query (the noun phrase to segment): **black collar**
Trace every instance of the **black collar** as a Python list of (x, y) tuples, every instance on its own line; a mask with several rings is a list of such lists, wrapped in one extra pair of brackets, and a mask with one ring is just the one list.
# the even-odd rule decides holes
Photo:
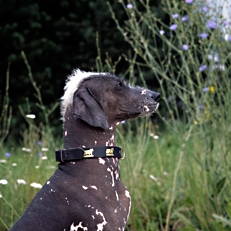
[(64, 149), (60, 149), (55, 152), (56, 156), (56, 161), (59, 162), (72, 161), (79, 160), (87, 158), (109, 157), (121, 158), (122, 160), (125, 156), (125, 153), (124, 153), (122, 148), (121, 147), (113, 146), (106, 146), (104, 147), (92, 147), (84, 148)]

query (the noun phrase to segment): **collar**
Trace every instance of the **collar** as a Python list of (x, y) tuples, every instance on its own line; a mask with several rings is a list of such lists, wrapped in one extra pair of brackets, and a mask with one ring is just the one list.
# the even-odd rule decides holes
[(60, 149), (56, 151), (55, 150), (56, 157), (56, 161), (58, 162), (62, 162), (79, 160), (88, 158), (109, 157), (113, 157), (117, 158), (122, 159), (125, 157), (125, 154), (122, 148), (121, 147), (113, 146), (106, 146), (102, 147), (92, 147), (84, 148), (64, 149)]

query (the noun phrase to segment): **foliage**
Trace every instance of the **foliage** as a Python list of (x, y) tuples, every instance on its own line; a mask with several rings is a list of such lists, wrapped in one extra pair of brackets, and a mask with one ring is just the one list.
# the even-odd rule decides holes
[(1, 127), (0, 132), (0, 147), (2, 147), (2, 145), (5, 139), (6, 139), (9, 132), (11, 122), (12, 114), (12, 109), (9, 104), (9, 72), (10, 66), (9, 64), (6, 76), (6, 84), (5, 95), (3, 99), (2, 106), (2, 111), (0, 111), (0, 123)]
[[(230, 170), (229, 166), (231, 145), (229, 137), (230, 131), (230, 102), (231, 98), (230, 83), (230, 47), (229, 41), (224, 40), (224, 34), (220, 29), (227, 23), (218, 10), (202, 1), (162, 1), (162, 10), (169, 15), (170, 23), (166, 24), (152, 12), (152, 8), (149, 1), (132, 1), (126, 5), (124, 1), (120, 1), (128, 17), (124, 28), (116, 18), (116, 14), (109, 4), (113, 19), (125, 40), (132, 48), (136, 56), (135, 60), (127, 58), (131, 65), (142, 73), (147, 70), (154, 75), (159, 83), (163, 103), (167, 109), (161, 111), (160, 117), (169, 128), (178, 141), (178, 150), (171, 155), (176, 156), (175, 168), (171, 173), (173, 183), (169, 185), (169, 192), (165, 191), (166, 198), (158, 200), (161, 210), (148, 216), (151, 208), (147, 210), (139, 225), (134, 218), (140, 219), (140, 211), (132, 210), (132, 225), (136, 224), (132, 230), (142, 230), (144, 223), (148, 225), (151, 219), (155, 219), (160, 230), (230, 230)], [(212, 10), (214, 15), (209, 14), (207, 10)], [(166, 150), (160, 154), (165, 155)], [(226, 28), (226, 33), (231, 34)], [(134, 203), (139, 203), (137, 199)], [(167, 202), (163, 204), (159, 201)], [(149, 217), (148, 221), (145, 217)]]

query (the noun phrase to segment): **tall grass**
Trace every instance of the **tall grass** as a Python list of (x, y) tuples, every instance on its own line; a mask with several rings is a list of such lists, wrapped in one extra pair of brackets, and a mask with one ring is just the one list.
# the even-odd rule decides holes
[[(162, 106), (159, 115), (168, 128), (168, 132), (175, 138), (175, 151), (170, 145), (171, 157), (167, 154), (168, 145), (160, 152), (161, 141), (159, 140), (158, 148), (153, 149), (153, 162), (162, 163), (159, 165), (153, 164), (144, 157), (138, 157), (140, 165), (152, 169), (155, 174), (154, 182), (147, 184), (148, 176), (137, 185), (139, 189), (142, 184), (148, 187), (138, 192), (142, 197), (134, 199), (131, 220), (131, 230), (212, 230), (230, 230), (230, 208), (230, 153), (231, 148), (230, 141), (231, 96), (230, 79), (230, 42), (224, 39), (224, 33), (222, 28), (226, 28), (227, 35), (231, 33), (225, 26), (228, 19), (222, 18), (221, 9), (216, 7), (216, 3), (208, 5), (203, 1), (174, 1), (166, 0), (162, 1), (162, 7), (158, 12), (154, 12), (148, 1), (130, 1), (127, 6), (123, 1), (119, 1), (127, 15), (126, 26), (122, 28), (116, 18), (116, 14), (113, 10), (112, 6), (108, 3), (113, 18), (125, 41), (129, 43), (134, 52), (135, 60), (124, 56), (141, 74), (145, 73), (152, 74), (158, 81), (162, 97)], [(171, 170), (166, 178), (160, 175), (167, 166), (163, 163), (170, 161)], [(167, 15), (171, 21), (169, 25), (164, 24), (158, 17), (158, 13)], [(151, 194), (151, 190), (158, 181), (158, 177), (163, 181), (160, 187), (155, 187), (155, 192)], [(148, 195), (149, 199), (144, 209), (139, 203)], [(133, 181), (128, 179), (129, 183), (144, 177), (144, 174), (133, 175)], [(151, 150), (144, 150), (140, 155), (145, 156)], [(137, 184), (131, 183), (131, 189)], [(167, 138), (169, 134), (163, 134)], [(162, 160), (158, 161), (160, 155)], [(138, 195), (137, 191), (133, 195)]]

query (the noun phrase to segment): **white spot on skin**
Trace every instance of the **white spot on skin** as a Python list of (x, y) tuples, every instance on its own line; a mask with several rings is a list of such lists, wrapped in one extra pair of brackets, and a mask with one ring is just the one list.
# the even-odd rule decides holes
[(149, 106), (144, 106), (144, 110), (147, 112), (149, 112), (151, 110), (147, 107)]
[(97, 187), (93, 185), (89, 187), (91, 187), (92, 188), (96, 190), (97, 190)]
[[(131, 206), (131, 199), (130, 194), (128, 190), (125, 190), (125, 196), (129, 198), (129, 206), (128, 211), (127, 220), (128, 220), (130, 212)], [(125, 223), (126, 223), (126, 222), (125, 221)]]
[(115, 184), (114, 181), (114, 176), (112, 170), (109, 168), (107, 168), (107, 172), (108, 170), (111, 174), (112, 182), (112, 186), (113, 188)]
[(103, 158), (97, 158), (99, 159), (99, 163), (104, 165), (105, 164), (105, 160), (101, 159)]
[(89, 187), (83, 186), (81, 187), (85, 190), (89, 189), (87, 188)]
[(119, 197), (117, 191), (115, 191), (117, 201), (119, 201)]
[(67, 136), (67, 131), (65, 131), (65, 136)]
[(103, 231), (103, 226), (107, 224), (107, 222), (106, 221), (103, 213), (98, 211), (98, 208), (96, 211), (96, 215), (98, 215), (102, 216), (103, 220), (103, 222), (98, 224), (97, 225), (97, 231)]
[(82, 222), (78, 223), (80, 224), (76, 226), (74, 224), (74, 222), (73, 222), (70, 228), (70, 231), (78, 231), (79, 228), (83, 229), (84, 231), (88, 231), (88, 228), (87, 227), (83, 227)]
[(144, 90), (141, 92), (141, 96), (142, 95), (146, 94), (146, 90)]

